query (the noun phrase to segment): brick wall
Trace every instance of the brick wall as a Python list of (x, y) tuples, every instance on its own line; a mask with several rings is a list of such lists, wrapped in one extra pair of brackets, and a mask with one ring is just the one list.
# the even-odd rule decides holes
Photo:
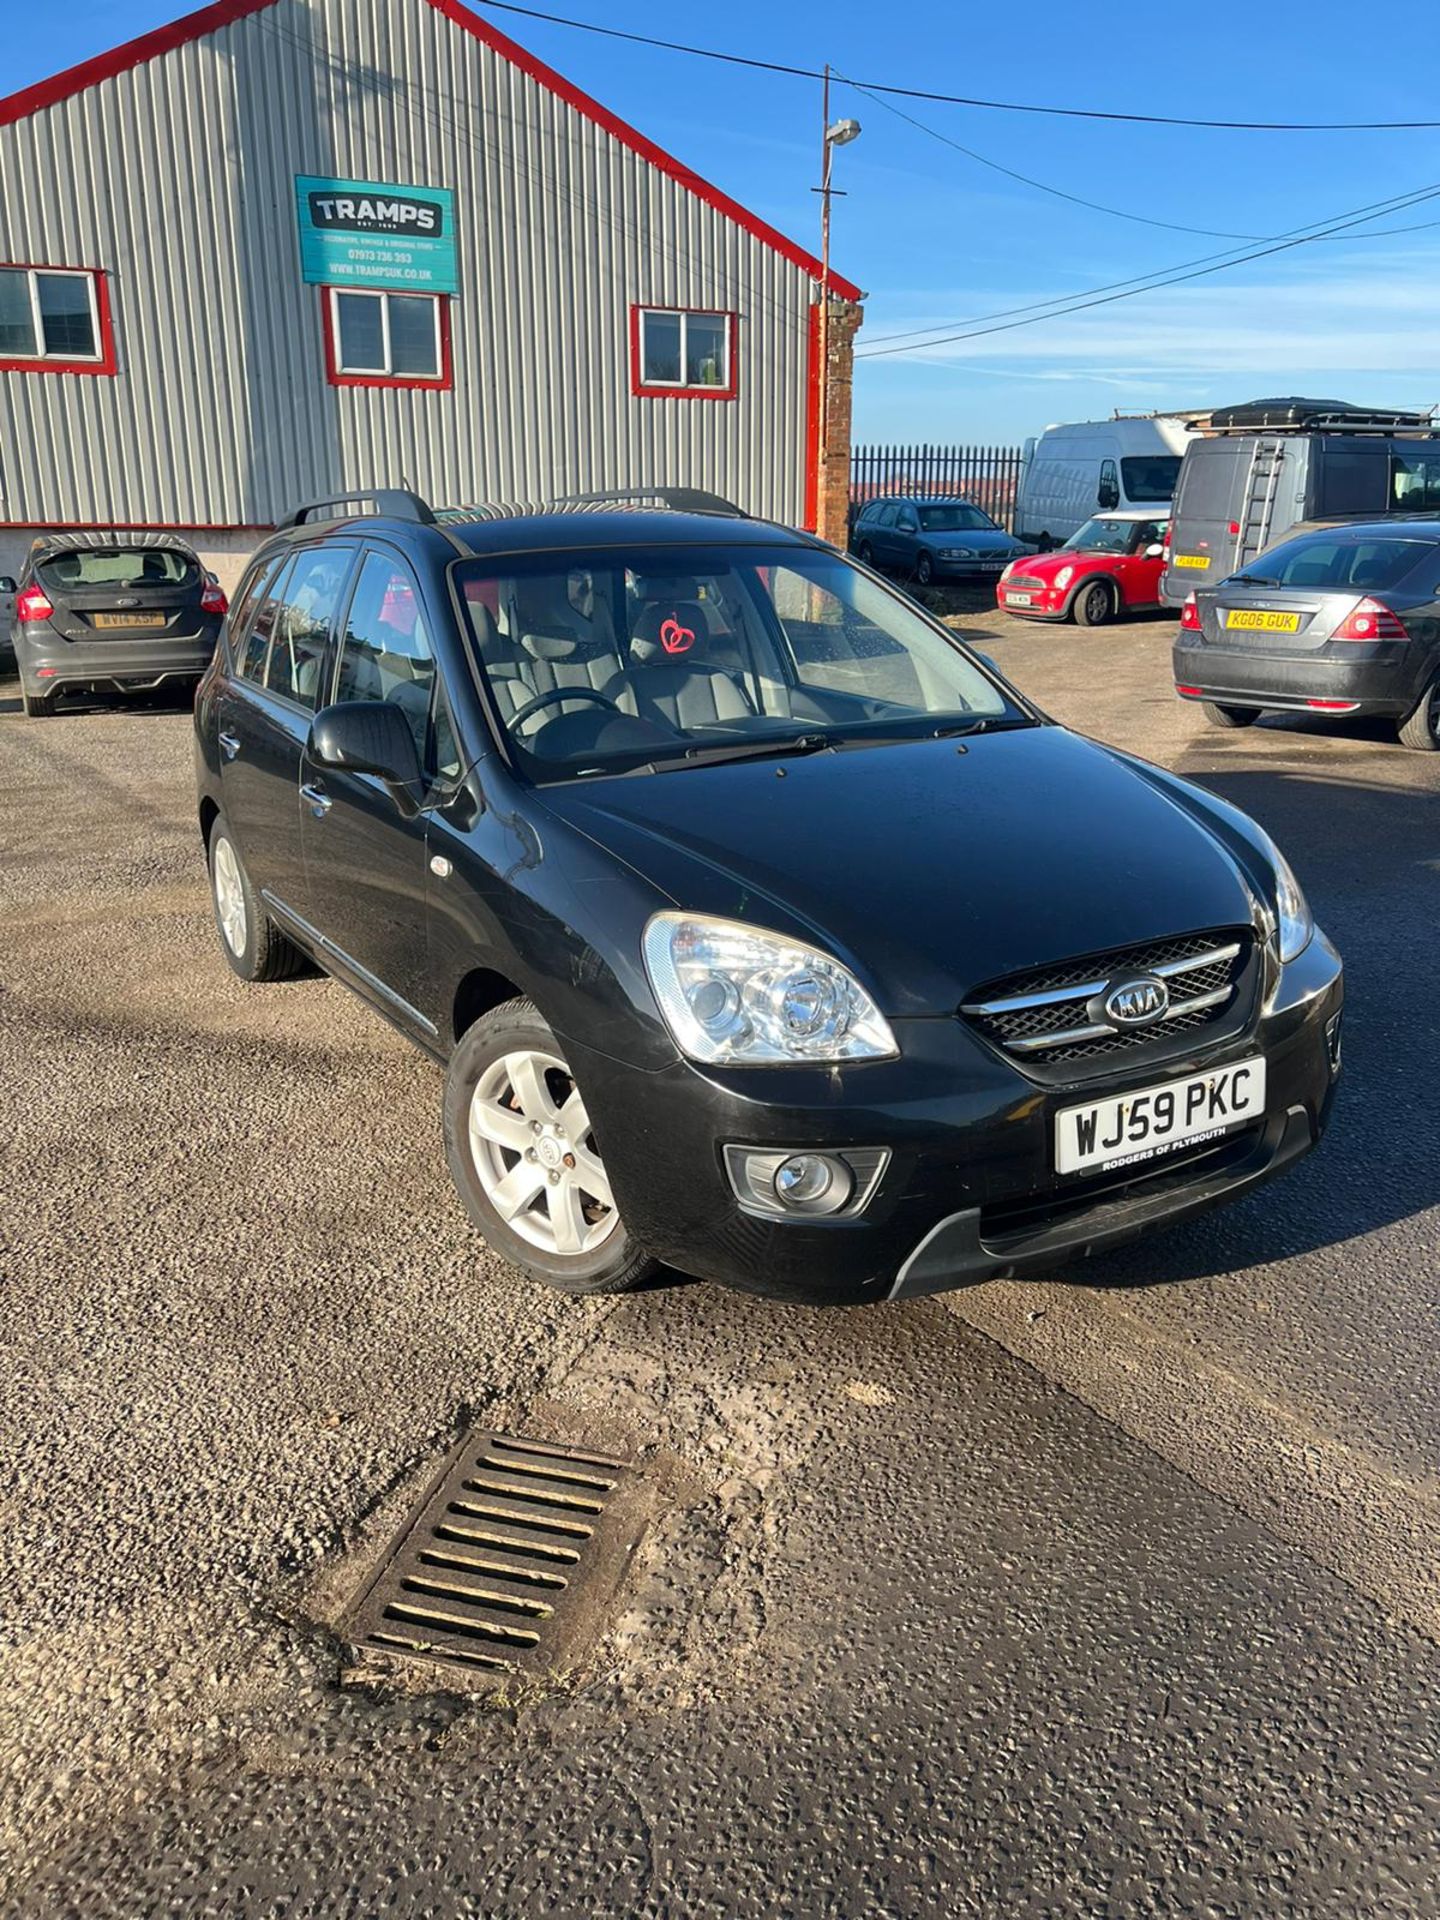
[(848, 539), (848, 522), (854, 350), (854, 340), (863, 318), (861, 306), (832, 298), (829, 313), (827, 366), (823, 372), (827, 392), (826, 454), (819, 480), (817, 529), (819, 536), (844, 549)]

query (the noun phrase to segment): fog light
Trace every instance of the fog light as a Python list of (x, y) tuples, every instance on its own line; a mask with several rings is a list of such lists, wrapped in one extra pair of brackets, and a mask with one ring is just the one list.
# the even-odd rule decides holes
[(839, 1161), (818, 1154), (800, 1154), (783, 1161), (773, 1176), (776, 1194), (783, 1204), (792, 1209), (816, 1212), (833, 1212), (844, 1206), (850, 1197), (853, 1181), (848, 1169)]
[(875, 1192), (890, 1157), (888, 1148), (845, 1148), (842, 1153), (727, 1145), (724, 1149), (725, 1164), (740, 1207), (745, 1213), (792, 1220), (861, 1212)]

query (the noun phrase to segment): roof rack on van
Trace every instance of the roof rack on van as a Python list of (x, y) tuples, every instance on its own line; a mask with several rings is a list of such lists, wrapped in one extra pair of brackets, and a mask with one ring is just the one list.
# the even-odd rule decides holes
[(1433, 430), (1435, 408), (1422, 411), (1362, 407), (1340, 401), (1291, 396), (1258, 400), (1213, 410), (1207, 423), (1212, 434), (1242, 433), (1259, 431), (1352, 433), (1359, 434), (1427, 433)]
[[(320, 498), (304, 503), (282, 518), (277, 525), (281, 528), (297, 527), (306, 523), (313, 514), (319, 516), (321, 509), (351, 506), (366, 502), (373, 503), (375, 515), (435, 525), (435, 516), (427, 502), (413, 492), (405, 489), (357, 489), (342, 494)], [(321, 517), (342, 518), (342, 514), (332, 513)]]

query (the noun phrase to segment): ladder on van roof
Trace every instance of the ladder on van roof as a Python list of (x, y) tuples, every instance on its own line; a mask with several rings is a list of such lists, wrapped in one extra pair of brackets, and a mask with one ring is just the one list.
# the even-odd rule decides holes
[(1231, 564), (1236, 569), (1245, 566), (1268, 544), (1279, 477), (1285, 460), (1286, 444), (1282, 438), (1266, 435), (1257, 437), (1246, 481), (1236, 549)]

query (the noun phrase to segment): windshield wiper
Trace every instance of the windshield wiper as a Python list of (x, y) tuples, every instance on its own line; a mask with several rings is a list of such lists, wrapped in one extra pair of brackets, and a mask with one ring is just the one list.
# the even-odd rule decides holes
[(1280, 586), (1281, 582), (1277, 579), (1264, 576), (1256, 576), (1245, 572), (1231, 577), (1229, 581), (1222, 584), (1241, 584), (1275, 588)]
[(929, 738), (951, 738), (1037, 726), (1041, 723), (1032, 717), (1024, 715), (997, 715), (993, 716), (982, 716), (951, 726), (944, 726), (925, 736)]
[(726, 760), (812, 754), (833, 749), (836, 743), (830, 733), (808, 733), (795, 736), (740, 741), (712, 746), (692, 746), (685, 751), (683, 764), (708, 764)]

